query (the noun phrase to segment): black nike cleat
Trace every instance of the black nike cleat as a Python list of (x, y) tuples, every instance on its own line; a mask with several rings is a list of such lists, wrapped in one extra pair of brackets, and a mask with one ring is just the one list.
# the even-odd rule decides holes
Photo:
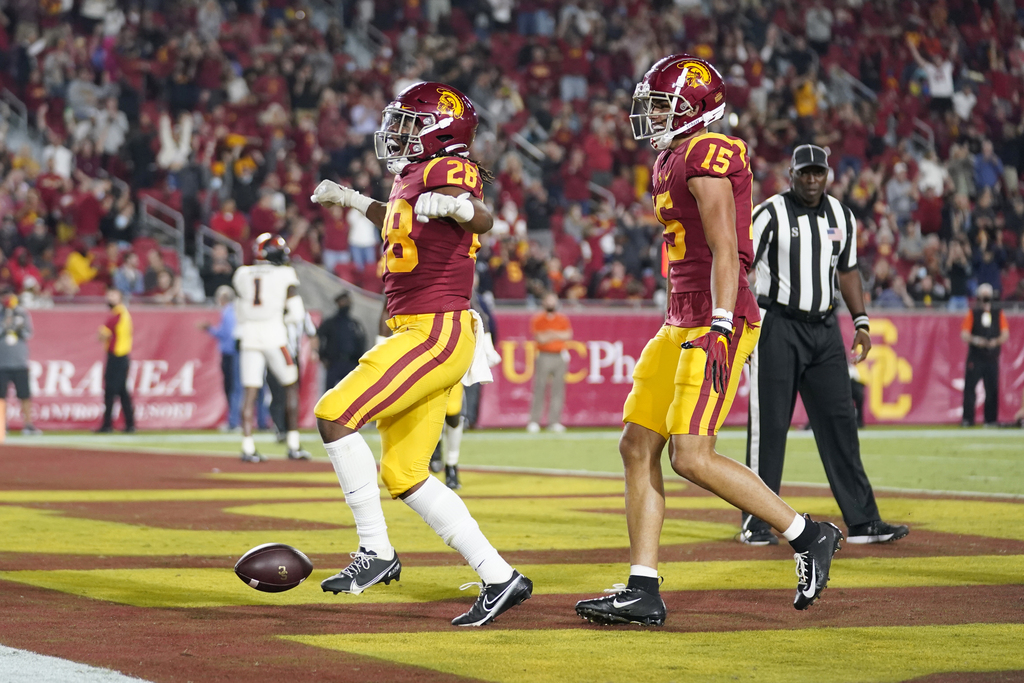
[(533, 582), (514, 569), (512, 577), (504, 583), (485, 585), (478, 582), (473, 582), (461, 585), (460, 590), (464, 590), (474, 585), (480, 587), (480, 595), (470, 610), (452, 620), (452, 626), (483, 626), (493, 621), (497, 616), (529, 599), (532, 595)]
[(604, 589), (609, 595), (604, 597), (580, 601), (576, 605), (576, 613), (582, 618), (593, 623), (604, 625), (627, 624), (637, 624), (647, 626), (663, 626), (666, 618), (666, 606), (660, 595), (653, 595), (637, 588), (629, 588), (624, 584), (615, 584), (612, 589)]
[(445, 480), (446, 484), (449, 489), (456, 490), (461, 488), (458, 472), (458, 467), (454, 465), (450, 466), (445, 465)]
[(287, 456), (288, 460), (301, 460), (308, 461), (312, 459), (311, 453), (301, 449), (296, 450), (289, 450)]
[(387, 585), (392, 581), (399, 581), (402, 567), (396, 552), (391, 560), (381, 559), (373, 552), (360, 547), (359, 551), (349, 554), (353, 559), (350, 565), (337, 574), (321, 582), (321, 587), (324, 592), (331, 592), (335, 594), (342, 592), (358, 595), (371, 586), (381, 582)]
[(251, 454), (247, 454), (243, 452), (241, 455), (242, 462), (253, 463), (260, 463), (265, 461), (265, 459), (262, 455), (257, 452)]
[(887, 543), (901, 539), (909, 534), (909, 527), (905, 525), (892, 525), (880, 520), (848, 527), (847, 542), (853, 544), (864, 544)]
[[(828, 522), (819, 522), (820, 534), (808, 550), (794, 555), (798, 584), (793, 606), (799, 610), (805, 610), (815, 603), (827, 585), (832, 558), (841, 547), (843, 536), (838, 527)], [(804, 516), (810, 522), (809, 515)]]

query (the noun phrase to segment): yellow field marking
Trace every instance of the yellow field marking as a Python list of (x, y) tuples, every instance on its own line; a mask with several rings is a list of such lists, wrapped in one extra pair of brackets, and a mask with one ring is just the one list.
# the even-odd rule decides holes
[[(237, 514), (295, 520), (294, 529), (270, 531), (251, 530), (241, 531), (160, 528), (73, 517), (58, 511), (0, 505), (0, 552), (138, 556), (167, 555), (240, 555), (255, 545), (269, 541), (282, 542), (302, 548), (307, 553), (347, 553), (358, 545), (351, 511), (340, 498), (335, 502), (261, 504), (226, 509)], [(470, 500), (470, 508), (494, 545), (502, 550), (571, 548), (580, 549), (628, 547), (624, 516), (572, 510), (568, 504), (576, 499), (556, 498), (552, 499), (523, 499), (510, 506), (507, 500)], [(384, 505), (392, 543), (406, 552), (451, 552), (416, 513), (402, 503), (388, 500)], [(727, 539), (736, 532), (732, 525), (669, 519), (662, 538), (666, 543), (681, 544)], [(305, 530), (303, 522), (311, 521), (334, 524), (344, 528), (329, 530)]]
[[(32, 570), (0, 572), (1, 579), (88, 597), (143, 607), (203, 607), (266, 604), (277, 605), (395, 603), (425, 602), (474, 597), (458, 590), (460, 584), (478, 579), (467, 566), (405, 566), (400, 583), (374, 588), (359, 596), (324, 595), (318, 583), (341, 567), (317, 569), (303, 585), (286, 593), (264, 594), (247, 587), (231, 572), (232, 559), (226, 559), (223, 569), (189, 569)], [(868, 558), (835, 561), (830, 587), (834, 588), (867, 588), (940, 587), (978, 585), (1018, 585), (1024, 583), (1024, 555), (1001, 555), (968, 557)], [(658, 567), (665, 578), (664, 590), (678, 591), (691, 590), (795, 589), (794, 563), (790, 560), (749, 561), (667, 562)], [(625, 565), (607, 564), (564, 564), (520, 565), (519, 569), (533, 580), (537, 595), (595, 593), (624, 578)], [(790, 595), (780, 599), (780, 609), (790, 610)], [(571, 609), (573, 601), (567, 600), (565, 609)]]
[[(270, 539), (302, 547), (307, 553), (340, 553), (355, 547), (352, 516), (338, 489), (327, 487), (204, 489), (140, 491), (82, 491), (4, 492), (0, 496), (54, 504), (78, 502), (225, 501), (225, 512), (241, 515), (271, 517), (295, 522), (294, 529), (272, 532), (161, 528), (79, 518), (56, 510), (0, 505), (0, 552), (27, 552), (93, 555), (210, 555), (237, 554)], [(617, 495), (564, 497), (467, 498), (469, 508), (493, 543), (501, 550), (529, 550), (623, 548), (628, 546), (622, 498)], [(892, 521), (908, 521), (916, 529), (1024, 540), (1024, 505), (989, 501), (890, 499), (883, 499), (883, 514)], [(435, 552), (448, 550), (415, 513), (398, 501), (385, 500), (384, 508), (394, 544), (407, 552)], [(731, 539), (737, 530), (737, 524), (669, 518), (664, 525), (663, 546)], [(734, 510), (725, 501), (712, 497), (669, 497), (666, 501), (668, 510)], [(818, 515), (838, 515), (838, 508), (832, 498), (810, 497), (790, 500), (796, 508)], [(584, 490), (587, 486), (614, 483), (580, 478), (539, 478), (564, 482), (562, 490)], [(308, 522), (330, 523), (343, 529), (310, 531), (302, 528)], [(502, 476), (480, 475), (485, 479), (501, 480)]]
[(597, 630), (586, 629), (512, 631), (491, 629), (413, 633), (356, 634), (282, 637), (294, 642), (373, 657), (392, 662), (489, 681), (546, 683), (599, 680), (603, 682), (670, 681), (793, 683), (800, 681), (884, 683), (950, 671), (971, 672), (1016, 670), (1024, 668), (1024, 626), (1016, 624), (971, 624), (959, 626), (836, 628), (790, 631), (768, 630), (718, 633), (672, 633), (629, 629)]

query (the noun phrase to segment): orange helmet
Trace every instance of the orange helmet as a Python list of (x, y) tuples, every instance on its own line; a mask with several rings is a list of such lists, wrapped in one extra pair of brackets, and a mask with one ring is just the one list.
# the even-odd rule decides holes
[(667, 149), (672, 140), (679, 136), (698, 130), (723, 117), (725, 112), (725, 82), (716, 68), (704, 59), (685, 54), (678, 54), (663, 58), (654, 64), (635, 88), (630, 119), (635, 140), (650, 139), (652, 146), (659, 150)]

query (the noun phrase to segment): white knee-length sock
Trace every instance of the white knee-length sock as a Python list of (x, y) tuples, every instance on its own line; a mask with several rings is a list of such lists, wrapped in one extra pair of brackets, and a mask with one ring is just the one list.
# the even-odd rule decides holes
[(430, 476), (418, 490), (404, 499), (405, 503), (420, 515), (429, 526), (451, 547), (461, 553), (471, 567), (478, 573), (485, 584), (503, 583), (511, 578), (513, 570), (484, 536), (461, 498), (434, 477)]
[(460, 418), (457, 426), (453, 427), (446, 422), (444, 426), (445, 447), (444, 450), (444, 464), (448, 466), (457, 466), (459, 459), (459, 453), (464, 426), (464, 418)]
[(384, 560), (394, 558), (394, 551), (387, 533), (387, 527), (382, 508), (377, 480), (377, 468), (371, 451), (361, 435), (354, 433), (325, 445), (326, 449), (354, 518), (360, 546), (375, 553)]

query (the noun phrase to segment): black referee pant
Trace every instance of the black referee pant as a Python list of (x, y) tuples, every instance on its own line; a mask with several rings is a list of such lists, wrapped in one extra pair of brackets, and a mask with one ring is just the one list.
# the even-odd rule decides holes
[[(778, 310), (770, 309), (764, 315), (761, 334), (751, 360), (750, 376), (751, 388), (748, 417), (747, 464), (776, 493), (780, 491), (787, 438), (798, 392), (802, 398), (831, 489), (848, 527), (880, 519), (872, 488), (862, 465), (856, 419), (844, 344), (836, 317), (831, 314), (822, 322), (805, 322), (788, 317)], [(766, 528), (768, 524), (744, 512), (743, 518), (744, 528)]]
[(114, 399), (119, 397), (121, 406), (121, 411), (124, 415), (126, 431), (134, 429), (134, 414), (132, 400), (127, 388), (127, 381), (130, 359), (128, 355), (118, 356), (108, 352), (106, 366), (104, 372), (104, 398), (105, 408), (102, 426), (103, 429), (111, 429)]

